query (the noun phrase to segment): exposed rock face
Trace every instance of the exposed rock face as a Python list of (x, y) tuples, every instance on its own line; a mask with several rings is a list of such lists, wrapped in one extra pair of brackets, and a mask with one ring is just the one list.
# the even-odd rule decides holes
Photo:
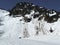
[[(34, 18), (38, 18), (38, 20), (40, 20), (43, 19), (43, 16), (45, 21), (47, 21), (48, 23), (53, 23), (53, 22), (56, 22), (58, 20), (58, 18), (60, 18), (59, 14), (60, 15), (60, 13), (52, 9), (51, 11), (50, 9), (47, 9), (45, 7), (39, 7), (39, 6), (33, 4), (28, 2), (20, 2), (20, 3), (17, 3), (15, 7), (12, 8), (10, 11), (10, 16), (13, 15), (13, 17), (19, 17), (21, 16), (24, 17), (24, 20), (27, 20), (27, 21), (30, 22), (31, 20), (30, 18), (27, 17), (28, 19), (25, 19), (25, 16), (26, 14)], [(34, 12), (32, 15), (30, 15), (33, 10)], [(29, 19), (30, 21), (28, 21)]]

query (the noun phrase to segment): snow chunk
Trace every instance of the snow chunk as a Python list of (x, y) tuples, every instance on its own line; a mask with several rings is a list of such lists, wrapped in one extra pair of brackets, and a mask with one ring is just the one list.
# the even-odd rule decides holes
[(53, 10), (54, 13), (53, 14), (49, 14), (49, 16), (57, 15), (56, 14), (55, 10), (54, 12)]

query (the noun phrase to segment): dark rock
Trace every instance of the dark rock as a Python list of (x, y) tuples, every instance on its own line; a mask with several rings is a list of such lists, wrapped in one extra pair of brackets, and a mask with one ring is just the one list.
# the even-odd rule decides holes
[(33, 18), (24, 17), (24, 21), (26, 22), (30, 22), (32, 19)]
[(54, 31), (51, 27), (49, 31), (52, 33)]
[[(20, 2), (16, 4), (10, 11), (10, 16), (13, 15), (13, 17), (18, 17), (23, 16), (25, 18), (26, 13), (27, 14), (30, 14), (33, 9), (35, 13), (33, 14), (33, 18), (38, 18), (38, 20), (41, 20), (44, 16), (44, 21), (47, 21), (49, 23), (53, 23), (57, 21), (60, 17), (60, 12), (58, 12), (52, 9), (53, 10), (47, 9), (44, 7), (40, 7), (37, 5), (35, 5), (29, 2)], [(23, 20), (25, 20), (25, 22), (30, 22), (31, 20), (31, 18), (27, 18)], [(52, 13), (57, 13), (55, 15), (49, 16), (49, 14), (54, 14)], [(39, 14), (34, 14), (37, 12), (39, 12)], [(34, 5), (34, 6), (33, 7), (33, 5)], [(42, 16), (41, 17), (41, 15), (42, 15)]]
[(39, 16), (39, 14), (35, 14), (34, 13), (33, 18), (38, 18)]

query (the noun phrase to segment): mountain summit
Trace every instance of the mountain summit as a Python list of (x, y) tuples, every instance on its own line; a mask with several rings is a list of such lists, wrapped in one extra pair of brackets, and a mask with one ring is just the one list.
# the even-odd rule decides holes
[[(44, 7), (41, 7), (37, 5), (32, 4), (34, 3), (24, 2), (19, 2), (21, 3), (17, 3), (10, 11), (10, 15), (13, 15), (13, 17), (21, 17), (19, 16), (25, 17), (25, 15), (32, 16), (34, 18), (38, 18), (38, 20), (41, 20), (44, 16), (44, 20), (48, 22), (48, 23), (52, 23), (57, 21), (58, 19), (59, 18), (60, 18), (59, 14), (60, 16), (60, 13), (52, 9), (53, 10), (48, 9)], [(31, 13), (32, 13), (32, 14), (31, 15)]]

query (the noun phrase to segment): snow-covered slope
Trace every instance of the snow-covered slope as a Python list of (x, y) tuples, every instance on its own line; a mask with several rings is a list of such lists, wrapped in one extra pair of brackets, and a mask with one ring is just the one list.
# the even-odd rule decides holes
[(10, 12), (0, 9), (0, 17), (3, 16), (10, 14), (8, 13)]
[[(26, 14), (22, 16), (19, 13), (18, 16), (17, 15), (13, 15), (13, 12), (12, 15), (9, 16), (10, 13), (7, 11), (6, 10), (2, 10), (1, 8), (0, 13), (1, 13), (1, 16), (0, 16), (0, 45), (60, 45), (59, 41), (60, 42), (60, 18), (58, 17), (57, 21), (54, 21), (56, 19), (56, 17), (54, 17), (55, 15), (60, 16), (56, 14), (56, 12), (53, 11), (53, 13), (49, 13), (48, 19), (50, 20), (52, 18), (53, 19), (54, 18), (54, 20), (52, 21), (52, 22), (49, 22), (48, 20), (45, 20), (46, 17), (45, 17), (45, 15), (43, 16), (43, 14), (41, 14), (41, 15), (36, 17), (36, 15), (35, 14), (40, 14), (38, 12), (35, 12), (34, 10), (31, 10), (30, 14)], [(41, 18), (40, 20), (37, 19)], [(43, 18), (41, 18), (43, 16)], [(27, 18), (27, 17), (29, 17)], [(15, 16), (16, 16), (16, 17)], [(52, 16), (53, 16), (53, 17)], [(34, 18), (33, 17), (34, 17)], [(35, 18), (36, 17), (36, 18)], [(53, 21), (54, 21), (54, 22)]]
[[(46, 34), (43, 34), (42, 31), (41, 34), (38, 35), (35, 35), (36, 32), (36, 30), (34, 29), (35, 24), (32, 23), (32, 21), (30, 23), (28, 23), (28, 32), (29, 32), (29, 37), (28, 38), (23, 38), (22, 34), (23, 35), (24, 27), (25, 27), (25, 25), (23, 21), (21, 23), (19, 17), (13, 18), (13, 17), (6, 16), (4, 19), (5, 19), (3, 23), (4, 25), (2, 29), (4, 30), (5, 33), (0, 37), (0, 45), (30, 45), (31, 44), (31, 45), (60, 45), (59, 41), (60, 42), (60, 36), (59, 35), (57, 35), (59, 31), (56, 33), (56, 31), (54, 33), (49, 33), (49, 31), (48, 32), (46, 32)], [(49, 24), (49, 23), (45, 22), (45, 26), (47, 27), (45, 29), (47, 29), (48, 30), (49, 27), (51, 27), (51, 26), (53, 27), (54, 25), (53, 24)], [(55, 23), (55, 25), (57, 25), (57, 23), (58, 23), (58, 26), (60, 21), (58, 20), (58, 22)], [(21, 37), (22, 36), (22, 38), (20, 39), (19, 37)], [(57, 27), (56, 30), (59, 28)], [(53, 26), (52, 25), (53, 25)], [(1, 29), (1, 28), (0, 28)], [(49, 33), (49, 34), (48, 33)]]
[[(39, 34), (39, 35), (35, 35), (35, 32), (37, 32), (34, 30), (34, 25), (33, 25), (32, 21), (30, 23), (28, 23), (28, 26), (29, 28), (28, 28), (28, 31), (29, 31), (29, 37), (28, 38), (24, 38), (22, 37), (20, 40), (19, 37), (22, 36), (23, 33), (23, 30), (25, 26), (24, 26), (24, 24), (22, 24), (22, 22), (19, 21), (19, 18), (13, 18), (13, 17), (9, 17), (9, 16), (7, 16), (5, 17), (6, 20), (3, 22), (4, 23), (4, 27), (2, 29), (4, 29), (5, 33), (0, 37), (0, 45), (30, 45), (31, 44), (31, 45), (37, 45), (37, 44), (40, 45), (41, 44), (41, 45), (60, 45), (59, 41), (60, 42), (60, 36), (59, 35), (54, 35), (56, 32), (53, 33), (49, 33), (49, 31), (47, 33), (49, 33), (49, 34)], [(49, 25), (46, 22), (47, 26)], [(46, 25), (45, 25), (46, 26)], [(46, 27), (47, 28), (47, 27)], [(1, 29), (1, 28), (0, 28)], [(57, 28), (58, 29), (58, 28)], [(58, 32), (57, 33), (58, 33)]]

